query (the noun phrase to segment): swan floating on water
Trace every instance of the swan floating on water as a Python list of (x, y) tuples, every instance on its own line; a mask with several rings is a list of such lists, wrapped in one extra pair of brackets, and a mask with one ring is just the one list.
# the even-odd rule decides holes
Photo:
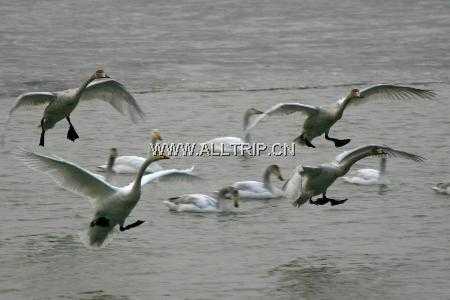
[[(323, 164), (316, 167), (302, 166), (299, 169), (299, 176), (293, 177), (298, 183), (297, 188), (299, 196), (293, 203), (294, 206), (299, 207), (309, 200), (310, 204), (323, 205), (329, 202), (332, 206), (344, 203), (348, 199), (338, 200), (326, 197), (327, 189), (334, 183), (337, 178), (344, 176), (357, 161), (370, 156), (393, 157), (398, 157), (412, 160), (417, 162), (421, 162), (425, 159), (420, 156), (406, 152), (397, 150), (386, 146), (374, 145), (365, 145), (342, 153), (336, 157), (335, 161), (327, 164)], [(322, 194), (322, 198), (313, 201), (311, 197)], [(294, 195), (292, 185), (290, 190), (290, 195)]]
[[(114, 150), (111, 150), (109, 161), (111, 158), (111, 156), (116, 156), (110, 170), (111, 173), (124, 174), (135, 174), (140, 168), (146, 159), (147, 158), (136, 156), (117, 156), (117, 150), (114, 154)], [(153, 146), (159, 141), (163, 140), (162, 139), (159, 129), (154, 129), (151, 133), (151, 142)], [(153, 163), (144, 171), (147, 173), (151, 173), (159, 171), (164, 169), (157, 163)], [(98, 166), (99, 171), (106, 171), (108, 167), (108, 164), (104, 165)], [(152, 155), (154, 153), (150, 153), (152, 149), (150, 149), (149, 155)]]
[(180, 172), (177, 170), (166, 170), (146, 175), (144, 175), (146, 167), (156, 161), (170, 158), (164, 155), (158, 155), (150, 157), (146, 160), (137, 174), (133, 182), (123, 187), (117, 187), (110, 184), (99, 176), (71, 162), (65, 160), (54, 155), (46, 155), (30, 152), (22, 149), (17, 155), (17, 158), (21, 160), (29, 167), (37, 170), (52, 178), (56, 183), (65, 189), (81, 196), (89, 199), (94, 209), (94, 216), (88, 228), (88, 242), (90, 246), (101, 246), (117, 224), (120, 231), (125, 231), (140, 225), (145, 221), (139, 220), (131, 224), (125, 225), (125, 221), (138, 202), (141, 197), (141, 187), (157, 179), (162, 180), (187, 179), (196, 179), (197, 177), (187, 172)]
[[(10, 110), (6, 125), (7, 126), (14, 111), (23, 106), (47, 105), (40, 123), (41, 131), (40, 146), (44, 146), (45, 132), (49, 129), (53, 128), (55, 124), (65, 118), (69, 124), (69, 129), (67, 135), (67, 139), (74, 141), (79, 137), (71, 122), (70, 115), (80, 102), (78, 101), (84, 101), (97, 99), (108, 102), (118, 111), (123, 114), (125, 105), (128, 110), (133, 122), (136, 122), (137, 117), (143, 118), (144, 114), (131, 94), (125, 89), (123, 85), (107, 76), (103, 70), (99, 69), (77, 89), (70, 89), (62, 91), (52, 92), (31, 92), (20, 95), (12, 109)], [(4, 144), (4, 132), (1, 138), (1, 143)]]
[(247, 133), (257, 125), (262, 120), (269, 116), (286, 115), (297, 112), (301, 112), (307, 116), (303, 124), (303, 131), (300, 136), (293, 140), (302, 145), (315, 148), (315, 146), (311, 143), (313, 139), (325, 133), (325, 139), (333, 141), (336, 147), (341, 147), (350, 142), (350, 139), (339, 139), (330, 137), (329, 134), (330, 129), (337, 121), (341, 119), (345, 108), (350, 104), (359, 104), (374, 98), (386, 98), (396, 100), (401, 100), (414, 97), (418, 98), (429, 99), (435, 96), (435, 93), (430, 90), (426, 90), (403, 86), (385, 84), (381, 84), (366, 88), (362, 90), (354, 89), (345, 97), (341, 99), (336, 103), (326, 107), (321, 107), (297, 103), (280, 103), (275, 105), (253, 120), (245, 129)]
[(341, 177), (345, 182), (358, 185), (387, 185), (390, 181), (385, 177), (386, 167), (386, 158), (382, 157), (380, 160), (380, 166), (379, 170), (367, 168), (368, 169), (361, 169), (357, 170), (355, 175), (351, 177), (347, 176)]
[(212, 197), (207, 195), (201, 194), (187, 194), (175, 197), (170, 198), (163, 202), (169, 209), (170, 211), (183, 212), (193, 212), (197, 213), (214, 212), (219, 212), (223, 211), (227, 209), (227, 201), (232, 201), (235, 208), (239, 208), (239, 194), (238, 190), (233, 187), (229, 186), (223, 188), (218, 192), (216, 197)]
[[(213, 148), (222, 150), (226, 153), (234, 153), (237, 147), (232, 145), (241, 145), (250, 143), (250, 135), (247, 131), (243, 138), (237, 137), (228, 136), (224, 137), (217, 137), (200, 144), (212, 145)], [(251, 117), (255, 115), (262, 114), (263, 112), (253, 108), (249, 108), (245, 113), (243, 119), (243, 126), (244, 130), (248, 127)], [(245, 155), (245, 153), (242, 154)]]
[(237, 189), (239, 193), (240, 198), (259, 199), (268, 199), (279, 198), (284, 196), (284, 192), (280, 189), (273, 186), (270, 178), (272, 174), (273, 175), (277, 176), (280, 181), (284, 180), (281, 174), (280, 169), (278, 165), (269, 165), (266, 169), (263, 175), (263, 182), (255, 181), (248, 181), (234, 182), (231, 186)]
[(440, 183), (436, 184), (437, 185), (431, 188), (437, 193), (441, 194), (445, 194), (450, 195), (450, 182), (446, 182), (448, 183)]

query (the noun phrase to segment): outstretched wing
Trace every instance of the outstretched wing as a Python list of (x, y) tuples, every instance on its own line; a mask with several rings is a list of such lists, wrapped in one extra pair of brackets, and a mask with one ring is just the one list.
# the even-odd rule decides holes
[(430, 99), (436, 96), (434, 92), (430, 90), (420, 89), (411, 87), (394, 85), (386, 84), (379, 84), (360, 90), (360, 94), (361, 98), (356, 97), (348, 99), (344, 98), (338, 101), (339, 104), (359, 104), (372, 99), (379, 98), (383, 98), (393, 100), (404, 100), (412, 98), (426, 99)]
[(26, 93), (19, 96), (16, 101), (15, 105), (10, 109), (9, 113), (10, 115), (16, 110), (20, 107), (25, 106), (31, 106), (44, 105), (49, 103), (56, 99), (56, 94), (49, 92), (29, 92), (31, 93)]
[(398, 150), (386, 146), (376, 145), (365, 145), (367, 146), (362, 146), (349, 151), (344, 152), (340, 154), (336, 157), (335, 161), (338, 165), (347, 167), (348, 168), (358, 161), (366, 157), (372, 156), (391, 157), (398, 157), (407, 159), (412, 160), (417, 162), (421, 162), (426, 159), (421, 156)]
[(258, 115), (251, 123), (250, 121), (245, 131), (248, 131), (255, 127), (260, 121), (269, 116), (274, 116), (287, 115), (298, 112), (301, 112), (308, 115), (313, 115), (318, 113), (318, 107), (297, 103), (279, 103), (269, 109), (262, 114)]
[(171, 181), (169, 182), (178, 181), (191, 181), (201, 179), (196, 175), (192, 174), (194, 170), (194, 166), (190, 167), (192, 168), (182, 170), (176, 169), (161, 170), (147, 175), (144, 175), (141, 180), (141, 184), (142, 186), (156, 180), (163, 181)]
[(115, 187), (104, 181), (101, 177), (59, 157), (51, 155), (46, 155), (35, 153), (21, 149), (17, 155), (17, 157), (25, 163), (29, 167), (45, 174), (53, 179), (58, 184), (65, 189), (81, 196), (89, 198), (94, 206), (98, 206), (100, 201), (112, 195), (119, 190)]
[(131, 118), (133, 122), (137, 122), (139, 118), (144, 118), (144, 113), (141, 109), (137, 103), (135, 99), (125, 88), (122, 84), (112, 79), (102, 79), (100, 80), (96, 80), (90, 83), (83, 92), (80, 99), (82, 101), (98, 99), (109, 103), (118, 111), (122, 114), (125, 114), (125, 109), (127, 109)]

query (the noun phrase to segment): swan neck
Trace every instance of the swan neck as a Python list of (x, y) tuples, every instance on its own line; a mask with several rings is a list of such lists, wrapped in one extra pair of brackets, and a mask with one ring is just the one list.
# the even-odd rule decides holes
[(141, 180), (143, 176), (145, 173), (145, 171), (150, 164), (155, 161), (155, 157), (151, 157), (144, 161), (144, 162), (137, 173), (137, 175), (136, 175), (132, 189), (132, 192), (134, 192), (138, 194), (140, 194), (141, 188)]
[(94, 78), (89, 78), (89, 79), (83, 82), (83, 83), (78, 89), (75, 95), (74, 100), (78, 102), (81, 97), (81, 96), (83, 92), (86, 88), (90, 82), (91, 82), (96, 79)]
[(244, 138), (244, 142), (248, 144), (249, 143), (250, 143), (251, 138), (250, 133), (246, 132), (248, 133), (245, 133)]
[(271, 177), (272, 171), (270, 167), (266, 169), (263, 175), (263, 179), (264, 187), (271, 192), (273, 192), (273, 188), (271, 180)]
[(244, 115), (243, 122), (243, 130), (247, 130), (245, 129), (247, 128), (249, 124), (250, 118), (253, 114), (251, 110), (250, 109), (246, 111)]
[(383, 176), (385, 174), (386, 170), (386, 160), (387, 162), (386, 157), (385, 159), (384, 157), (380, 159), (380, 176)]

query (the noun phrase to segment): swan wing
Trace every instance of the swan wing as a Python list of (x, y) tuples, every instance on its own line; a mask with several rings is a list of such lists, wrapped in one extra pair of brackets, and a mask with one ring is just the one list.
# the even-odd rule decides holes
[(297, 103), (279, 103), (272, 107), (268, 110), (254, 118), (245, 129), (245, 131), (248, 131), (255, 127), (260, 121), (269, 116), (278, 116), (287, 115), (298, 112), (301, 112), (308, 115), (313, 115), (318, 114), (319, 108), (314, 106)]
[(426, 159), (421, 156), (398, 150), (386, 146), (378, 145), (365, 145), (342, 153), (338, 155), (335, 159), (335, 163), (341, 166), (350, 167), (355, 163), (360, 160), (366, 157), (372, 156), (391, 157), (398, 157), (420, 162), (424, 161)]
[(142, 186), (156, 180), (163, 181), (171, 181), (169, 182), (178, 181), (191, 181), (200, 179), (200, 177), (192, 174), (194, 170), (194, 166), (190, 167), (192, 168), (182, 170), (176, 169), (161, 170), (147, 175), (144, 175), (141, 180), (141, 184)]
[(19, 96), (16, 101), (15, 105), (10, 109), (9, 113), (10, 115), (16, 110), (20, 107), (25, 106), (32, 106), (43, 105), (48, 104), (56, 99), (56, 94), (51, 92), (31, 92), (29, 93), (25, 93)]
[(112, 79), (102, 79), (100, 80), (96, 80), (90, 83), (83, 92), (80, 99), (82, 101), (95, 99), (104, 101), (110, 104), (118, 111), (122, 114), (125, 114), (125, 109), (127, 109), (132, 120), (135, 123), (140, 119), (144, 118), (144, 113), (141, 109), (137, 103), (135, 99), (125, 88), (122, 84)]
[(98, 202), (111, 196), (116, 193), (119, 189), (106, 182), (102, 177), (63, 159), (53, 155), (45, 155), (36, 153), (21, 149), (17, 156), (21, 160), (29, 167), (45, 174), (53, 179), (58, 184), (65, 189), (81, 196), (89, 198), (94, 206), (98, 206)]
[(379, 84), (361, 90), (360, 93), (361, 98), (351, 98), (347, 100), (344, 98), (337, 103), (342, 104), (349, 100), (348, 104), (359, 104), (372, 99), (377, 98), (386, 98), (392, 100), (405, 100), (410, 98), (431, 99), (437, 95), (431, 90), (421, 89), (411, 87), (395, 85), (387, 84)]

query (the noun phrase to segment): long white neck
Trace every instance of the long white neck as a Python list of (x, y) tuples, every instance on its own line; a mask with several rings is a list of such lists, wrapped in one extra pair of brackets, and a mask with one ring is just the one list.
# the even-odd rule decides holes
[(341, 118), (346, 107), (349, 103), (353, 95), (349, 94), (343, 100), (341, 104), (337, 104), (337, 112), (336, 112), (339, 118)]
[(144, 162), (137, 173), (132, 188), (132, 193), (136, 193), (136, 195), (140, 195), (141, 191), (141, 180), (143, 176), (145, 173), (145, 171), (149, 165), (153, 162), (157, 160), (155, 157), (149, 157), (148, 159), (144, 161)]

